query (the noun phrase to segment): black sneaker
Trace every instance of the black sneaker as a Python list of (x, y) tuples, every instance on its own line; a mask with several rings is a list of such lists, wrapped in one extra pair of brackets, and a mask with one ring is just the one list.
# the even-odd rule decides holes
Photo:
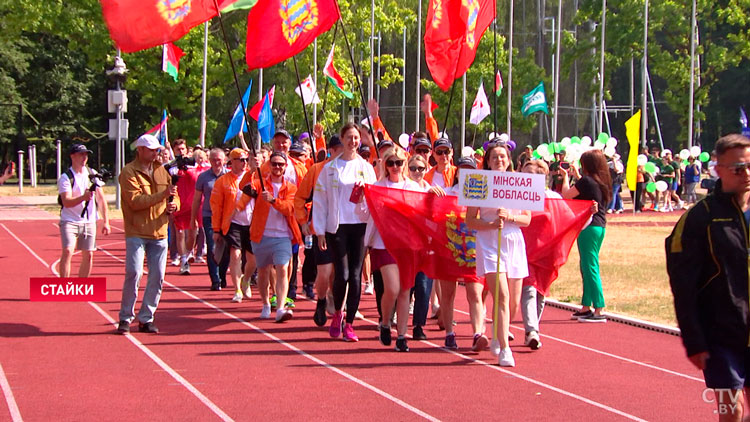
[(221, 285), (219, 284), (212, 284), (210, 288), (211, 291), (220, 291), (221, 289)]
[(117, 333), (120, 334), (125, 334), (130, 332), (130, 323), (126, 321), (119, 321), (117, 329)]
[(585, 317), (593, 315), (593, 311), (589, 310), (584, 312), (580, 311), (577, 311), (570, 315), (572, 320), (576, 320), (582, 317)]
[(605, 316), (592, 313), (589, 315), (578, 318), (578, 322), (593, 323), (603, 323), (607, 322), (607, 318)]
[(158, 326), (157, 328), (153, 322), (149, 322), (147, 323), (139, 323), (139, 331), (142, 332), (157, 334), (159, 331)]
[(452, 350), (457, 350), (458, 348), (455, 338), (455, 335), (456, 334), (452, 333), (445, 336), (445, 348)]
[(416, 340), (426, 340), (427, 338), (422, 327), (423, 326), (415, 326), (413, 330), (413, 338)]
[(227, 287), (227, 283), (226, 279), (224, 279), (220, 281), (220, 286), (222, 289)]
[(315, 299), (315, 293), (312, 285), (307, 285), (303, 286), (303, 289), (307, 298), (313, 300)]
[(380, 331), (379, 337), (380, 343), (385, 346), (390, 346), (392, 341), (390, 327), (386, 326), (379, 325), (379, 333)]
[(326, 308), (326, 299), (322, 299), (317, 301), (316, 308), (313, 318), (314, 322), (316, 326), (321, 327), (325, 325), (327, 321)]
[(398, 352), (409, 352), (409, 349), (406, 338), (400, 337), (398, 339), (397, 337), (395, 349)]

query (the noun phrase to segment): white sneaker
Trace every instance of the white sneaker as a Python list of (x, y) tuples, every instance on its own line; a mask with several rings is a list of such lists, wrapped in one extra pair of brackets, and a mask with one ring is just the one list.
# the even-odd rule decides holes
[(245, 298), (251, 298), (252, 296), (251, 288), (248, 280), (245, 280), (244, 276), (245, 275), (241, 276), (241, 281), (240, 283), (241, 291)]
[(493, 339), (490, 344), (489, 350), (493, 357), (494, 356), (499, 356), (499, 355), (501, 351), (501, 347), (498, 339)]
[(375, 294), (374, 293), (374, 283), (370, 282), (366, 282), (364, 292), (364, 294), (371, 295)]
[(542, 345), (541, 341), (537, 332), (536, 331), (532, 331), (525, 335), (525, 340), (524, 344), (529, 347), (533, 350), (538, 350)]
[(195, 259), (191, 251), (187, 256), (187, 261), (190, 263), (194, 263), (195, 261)]
[(232, 302), (239, 303), (241, 303), (243, 298), (242, 293), (240, 292), (236, 292), (233, 297), (232, 300)]
[(271, 308), (270, 304), (266, 305), (263, 305), (262, 310), (260, 316), (261, 319), (269, 319), (271, 316)]
[(355, 314), (355, 319), (362, 320), (366, 319), (365, 318), (358, 310)]
[(292, 318), (294, 312), (290, 309), (277, 309), (276, 313), (275, 322), (283, 322), (288, 320)]
[(175, 258), (170, 262), (172, 266), (180, 266), (180, 260), (179, 258)]
[(180, 274), (183, 275), (190, 275), (190, 264), (186, 261), (180, 265)]
[(195, 260), (196, 263), (202, 264), (206, 263), (206, 259), (202, 256), (198, 256)]
[(678, 203), (677, 207), (675, 208), (679, 210), (685, 208), (685, 202), (681, 200)]
[(501, 349), (498, 360), (499, 366), (506, 367), (515, 367), (515, 362), (510, 348), (504, 348), (506, 349)]

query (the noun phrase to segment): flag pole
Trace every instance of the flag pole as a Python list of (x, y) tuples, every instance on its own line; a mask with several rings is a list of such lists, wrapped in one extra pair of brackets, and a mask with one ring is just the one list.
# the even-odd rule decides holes
[(512, 110), (511, 108), (512, 104), (511, 99), (512, 95), (512, 79), (513, 39), (513, 27), (514, 5), (514, 0), (510, 0), (509, 19), (508, 60), (509, 64), (508, 73), (507, 107), (507, 133), (510, 138), (511, 136), (511, 116)]
[(417, 19), (417, 41), (416, 70), (416, 85), (415, 83), (416, 93), (415, 99), (416, 105), (415, 132), (420, 130), (420, 94), (421, 70), (421, 53), (422, 33), (421, 29), (422, 13), (422, 0), (418, 0)]
[(605, 55), (604, 47), (605, 49), (606, 21), (606, 9), (607, 5), (606, 0), (602, 0), (601, 32), (599, 79), (599, 112), (598, 121), (600, 132), (604, 132), (604, 77)]
[[(318, 83), (318, 77), (317, 73), (318, 69), (317, 58), (318, 47), (317, 38), (313, 41), (313, 72), (314, 84), (317, 91)], [(317, 122), (317, 103), (313, 102), (313, 108), (312, 112), (313, 128)], [(312, 148), (312, 153), (314, 156), (316, 152), (314, 146)], [(309, 134), (312, 138), (312, 132), (309, 132)]]
[[(329, 85), (329, 80), (326, 76), (325, 80), (324, 93), (323, 103), (321, 109), (320, 114), (323, 118), (325, 117), (325, 113), (327, 102), (327, 93)], [(335, 24), (334, 29), (332, 41), (332, 49), (335, 48), (335, 42), (337, 34), (338, 28), (337, 24), (336, 26)], [(317, 88), (317, 83), (316, 86)]]
[[(446, 115), (444, 121), (442, 132), (445, 135), (447, 124), (449, 117), (450, 108), (451, 108), (454, 91), (456, 78), (457, 78), (458, 69), (457, 62), (454, 71), (454, 75), (452, 81), (451, 88), (451, 92), (449, 98), (449, 100), (446, 111)], [(458, 57), (461, 57), (462, 52), (464, 44), (462, 41), (459, 49), (459, 53)]]
[(642, 146), (647, 145), (647, 128), (648, 124), (647, 101), (647, 61), (648, 21), (649, 0), (645, 0), (644, 5), (644, 22), (643, 45), (643, 53), (641, 75), (641, 79), (642, 96), (641, 98), (642, 108), (641, 138)]
[[(312, 153), (311, 152), (314, 164), (316, 161), (316, 155), (315, 147), (312, 140), (313, 132), (310, 125), (309, 119), (307, 114), (305, 100), (303, 95), (302, 86), (298, 69), (298, 65), (297, 63), (296, 56), (297, 55), (293, 56), (293, 61), (297, 82), (300, 89), (300, 99), (302, 103), (302, 106), (305, 123), (307, 127), (308, 133), (308, 142), (310, 145)], [(314, 91), (313, 96), (317, 95)]]
[(466, 72), (462, 77), (462, 96), (461, 119), (461, 146), (462, 150), (465, 145), (466, 111)]
[(206, 122), (206, 97), (207, 75), (207, 58), (208, 36), (208, 20), (204, 24), (203, 66), (202, 85), (201, 105), (200, 126), (200, 145), (205, 148)]
[(695, 75), (695, 68), (696, 32), (697, 19), (696, 18), (696, 0), (692, 0), (691, 25), (690, 56), (690, 73), (689, 92), (688, 137), (688, 148), (692, 147), (693, 143), (694, 109)]
[(352, 68), (360, 95), (362, 103), (368, 123), (368, 127), (377, 158), (381, 158), (380, 157), (376, 142), (376, 138), (372, 127), (373, 126), (371, 117), (367, 108), (367, 103), (359, 76), (356, 70), (356, 66), (347, 34), (346, 28), (339, 10), (339, 20), (337, 21), (341, 26), (343, 35), (346, 45)]
[(498, 332), (499, 324), (498, 320), (499, 316), (499, 292), (500, 276), (499, 278), (500, 270), (501, 248), (502, 230), (501, 226), (498, 230), (498, 236), (496, 269), (495, 278), (494, 295), (493, 299), (494, 303), (493, 310), (493, 339), (497, 339), (498, 343), (500, 341), (500, 337)]

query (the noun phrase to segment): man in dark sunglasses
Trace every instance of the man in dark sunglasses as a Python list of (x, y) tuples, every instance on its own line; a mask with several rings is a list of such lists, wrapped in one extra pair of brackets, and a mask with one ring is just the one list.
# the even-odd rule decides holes
[(688, 358), (695, 367), (703, 371), (706, 387), (717, 390), (715, 396), (721, 420), (745, 420), (750, 412), (745, 409), (745, 395), (750, 387), (750, 364), (748, 294), (749, 273), (748, 268), (750, 209), (750, 138), (737, 134), (730, 134), (719, 139), (715, 145), (717, 160), (716, 171), (719, 177), (714, 191), (684, 214), (666, 240), (667, 268), (675, 301), (676, 314)]
[(443, 190), (452, 186), (452, 182), (456, 172), (456, 168), (452, 163), (453, 150), (451, 142), (446, 138), (441, 138), (436, 140), (433, 146), (433, 157), (437, 164), (425, 175), (424, 179), (433, 186), (437, 186)]
[(411, 147), (412, 154), (418, 154), (424, 156), (425, 160), (429, 161), (429, 156), (432, 150), (432, 146), (430, 141), (425, 133), (421, 132), (414, 133), (414, 138)]

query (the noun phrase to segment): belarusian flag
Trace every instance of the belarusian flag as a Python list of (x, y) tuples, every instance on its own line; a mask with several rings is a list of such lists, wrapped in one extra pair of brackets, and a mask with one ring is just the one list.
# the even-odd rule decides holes
[(236, 10), (251, 9), (257, 2), (257, 0), (238, 0), (230, 4), (222, 9), (220, 13), (227, 13)]
[(346, 97), (352, 100), (353, 96), (352, 93), (343, 89), (345, 82), (337, 71), (334, 66), (333, 59), (335, 47), (334, 43), (327, 59), (323, 70), (323, 74), (329, 79), (330, 83)]
[(496, 74), (495, 83), (495, 93), (498, 97), (501, 95), (503, 87), (503, 83), (500, 71), (498, 70)]
[(163, 57), (162, 70), (172, 76), (175, 82), (179, 81), (178, 80), (179, 62), (184, 55), (184, 51), (170, 42), (163, 45)]

